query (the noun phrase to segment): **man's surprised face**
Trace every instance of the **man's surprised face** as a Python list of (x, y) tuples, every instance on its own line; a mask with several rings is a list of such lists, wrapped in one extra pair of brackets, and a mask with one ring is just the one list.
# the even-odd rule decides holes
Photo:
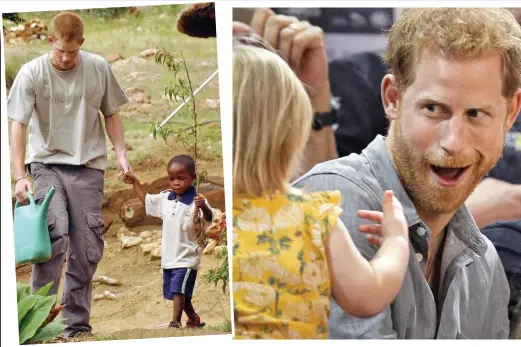
[(402, 182), (415, 204), (426, 211), (438, 213), (449, 213), (455, 211), (467, 198), (485, 174), (495, 165), (501, 154), (507, 129), (508, 100), (502, 95), (502, 87), (501, 58), (499, 54), (485, 54), (477, 58), (464, 60), (449, 59), (426, 50), (415, 68), (414, 82), (404, 91), (399, 102), (399, 113), (390, 130), (394, 141), (391, 150), (394, 163)]

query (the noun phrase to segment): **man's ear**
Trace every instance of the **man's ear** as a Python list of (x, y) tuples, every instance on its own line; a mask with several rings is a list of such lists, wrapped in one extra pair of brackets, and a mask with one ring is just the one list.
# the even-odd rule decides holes
[(399, 104), (400, 94), (396, 78), (393, 74), (388, 74), (384, 76), (381, 85), (381, 94), (382, 102), (386, 115), (390, 120), (394, 120), (398, 117), (399, 111)]
[(513, 97), (509, 100), (509, 104), (507, 116), (505, 124), (505, 130), (504, 128), (505, 133), (509, 131), (513, 125), (519, 115), (521, 107), (521, 89), (519, 89), (514, 93)]

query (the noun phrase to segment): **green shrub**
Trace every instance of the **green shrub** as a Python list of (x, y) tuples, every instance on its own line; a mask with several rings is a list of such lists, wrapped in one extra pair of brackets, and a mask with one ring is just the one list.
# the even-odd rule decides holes
[(62, 333), (66, 326), (59, 322), (54, 321), (48, 322), (48, 318), (52, 310), (56, 303), (57, 295), (47, 295), (53, 284), (52, 282), (41, 288), (35, 294), (30, 294), (29, 287), (21, 283), (17, 283), (18, 324), (19, 328), (19, 344), (30, 344), (46, 342), (54, 339)]
[[(229, 271), (228, 254), (228, 250), (225, 246), (217, 255), (216, 253), (216, 258), (219, 263), (215, 268), (209, 270), (203, 277), (208, 283), (213, 283), (216, 287), (221, 281), (223, 293), (225, 292), (229, 281)], [(226, 245), (226, 220), (224, 219), (221, 226), (221, 239)]]

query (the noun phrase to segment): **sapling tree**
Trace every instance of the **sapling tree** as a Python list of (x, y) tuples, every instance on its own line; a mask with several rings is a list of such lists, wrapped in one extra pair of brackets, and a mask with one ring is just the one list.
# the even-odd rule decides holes
[[(198, 118), (197, 105), (194, 95), (194, 90), (188, 67), (182, 50), (177, 57), (172, 53), (162, 50), (158, 50), (155, 56), (155, 60), (157, 64), (164, 66), (174, 75), (174, 80), (170, 85), (165, 88), (165, 95), (172, 101), (189, 101), (186, 106), (188, 109), (189, 118), (191, 123), (186, 127), (181, 127), (170, 125), (161, 126), (157, 123), (152, 125), (152, 133), (155, 138), (161, 137), (166, 142), (169, 137), (173, 137), (180, 142), (190, 151), (195, 162), (196, 170), (196, 190), (198, 195), (200, 184), (206, 180), (207, 172), (200, 169), (199, 165), (200, 151), (200, 128), (206, 123), (201, 123)], [(203, 224), (199, 211), (195, 211), (192, 232), (200, 245), (203, 249), (207, 243), (207, 238), (204, 231)]]

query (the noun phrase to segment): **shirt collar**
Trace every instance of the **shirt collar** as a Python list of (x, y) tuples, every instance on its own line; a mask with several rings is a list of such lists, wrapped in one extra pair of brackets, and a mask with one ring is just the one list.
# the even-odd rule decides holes
[[(415, 207), (403, 186), (391, 161), (384, 136), (378, 135), (361, 153), (366, 157), (379, 184), (384, 190), (393, 190), (395, 196), (400, 202), (404, 208), (404, 212), (409, 228), (419, 223), (423, 223), (420, 218)], [(447, 227), (455, 233), (458, 238), (479, 254), (484, 254), (487, 247), (482, 235), (469, 211), (464, 204), (455, 213)]]
[(194, 200), (196, 195), (196, 190), (194, 186), (192, 186), (186, 190), (180, 198), (181, 199), (177, 199), (177, 196), (175, 192), (171, 192), (168, 196), (168, 200), (176, 200), (186, 205), (191, 205)]

